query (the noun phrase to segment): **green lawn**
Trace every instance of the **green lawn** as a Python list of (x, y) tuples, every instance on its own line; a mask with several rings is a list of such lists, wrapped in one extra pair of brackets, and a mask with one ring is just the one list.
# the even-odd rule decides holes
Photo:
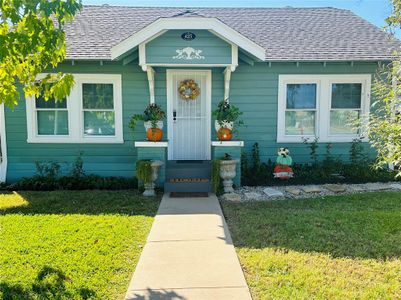
[(154, 218), (160, 199), (150, 199), (141, 197), (136, 191), (57, 191), (55, 192), (25, 192), (0, 194), (0, 299), (121, 299), (125, 293)]
[(401, 193), (391, 192), (384, 192), (300, 200), (291, 200), (257, 203), (223, 203), (223, 207), (243, 269), (254, 299), (401, 299)]

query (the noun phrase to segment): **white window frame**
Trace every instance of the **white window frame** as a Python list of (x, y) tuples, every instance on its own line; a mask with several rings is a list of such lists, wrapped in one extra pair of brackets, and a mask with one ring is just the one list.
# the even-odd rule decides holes
[[(28, 143), (124, 143), (123, 134), (122, 99), (122, 94), (121, 75), (117, 74), (73, 74), (75, 83), (67, 99), (68, 121), (69, 135), (38, 135), (38, 127), (37, 118), (35, 97), (29, 97), (26, 102)], [(113, 93), (115, 120), (115, 135), (111, 136), (90, 136), (84, 134), (84, 114), (82, 92), (82, 85), (86, 83), (113, 84)], [(47, 74), (39, 74), (38, 79), (42, 78)]]
[[(361, 116), (368, 115), (370, 108), (371, 80), (371, 74), (335, 75), (308, 75), (304, 74), (296, 75), (279, 75), (278, 107), (277, 124), (277, 143), (296, 143), (303, 142), (303, 138), (307, 138), (311, 139), (318, 138), (320, 142), (350, 142), (361, 135), (357, 134), (330, 134), (330, 118), (332, 91), (332, 84), (339, 83), (362, 83), (361, 114)], [(287, 84), (303, 84), (301, 83), (309, 84), (314, 83), (317, 87), (316, 96), (315, 135), (285, 135), (285, 129), (286, 94)]]

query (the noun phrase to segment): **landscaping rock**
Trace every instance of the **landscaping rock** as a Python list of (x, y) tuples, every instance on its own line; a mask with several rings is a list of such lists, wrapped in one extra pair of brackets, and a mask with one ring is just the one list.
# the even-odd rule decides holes
[(391, 184), (390, 187), (394, 189), (401, 190), (401, 184), (399, 183), (393, 183), (395, 184)]
[(262, 197), (262, 195), (256, 192), (245, 192), (244, 194), (245, 200), (249, 201), (256, 200), (260, 200)]
[(288, 189), (287, 187), (285, 191), (293, 195), (297, 196), (301, 194), (301, 190), (297, 188), (289, 187)]
[(233, 193), (227, 193), (222, 196), (223, 200), (235, 202), (240, 202), (241, 200), (241, 196), (239, 194)]
[(306, 193), (321, 193), (322, 189), (317, 186), (311, 185), (310, 186), (306, 186), (302, 187), (302, 190)]
[(323, 186), (327, 189), (332, 192), (337, 193), (341, 193), (347, 191), (346, 186), (337, 184), (326, 184), (328, 185)]
[(366, 185), (365, 183), (366, 190), (371, 191), (377, 191), (386, 190), (391, 188), (390, 186), (386, 184), (374, 183), (367, 183)]
[(366, 191), (366, 188), (362, 185), (353, 185), (349, 186), (349, 187), (352, 192), (361, 192)]
[(279, 190), (271, 188), (266, 188), (262, 191), (270, 198), (275, 198), (284, 197), (284, 193)]

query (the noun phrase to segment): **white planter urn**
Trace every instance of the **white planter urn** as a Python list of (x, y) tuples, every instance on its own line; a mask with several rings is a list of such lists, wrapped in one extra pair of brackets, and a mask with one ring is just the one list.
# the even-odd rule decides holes
[[(145, 131), (147, 132), (149, 128), (150, 130), (152, 127), (152, 123), (151, 121), (148, 121), (144, 122)], [(156, 127), (160, 129), (163, 129), (164, 125), (163, 121), (158, 121)]]
[(230, 193), (234, 192), (233, 185), (233, 179), (235, 178), (236, 174), (236, 166), (238, 162), (238, 160), (221, 160), (220, 163), (220, 176), (223, 181), (224, 192), (226, 193)]
[(215, 129), (217, 133), (221, 128), (226, 128), (232, 130), (233, 130), (234, 124), (235, 123), (231, 122), (224, 121), (220, 124), (216, 119), (215, 122)]
[(160, 167), (164, 164), (163, 163), (162, 161), (153, 161), (151, 162), (152, 174), (152, 181), (149, 183), (144, 183), (145, 192), (144, 190), (143, 195), (143, 196), (150, 197), (152, 197), (156, 195), (155, 190), (155, 181), (157, 180)]

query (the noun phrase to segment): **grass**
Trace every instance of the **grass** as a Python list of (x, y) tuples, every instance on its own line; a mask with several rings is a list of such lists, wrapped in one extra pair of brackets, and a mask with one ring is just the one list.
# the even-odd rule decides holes
[(0, 194), (0, 299), (122, 299), (125, 293), (149, 231), (160, 200), (144, 198), (134, 191), (56, 191), (54, 192), (25, 192)]
[(401, 194), (396, 192), (383, 192), (330, 197), (318, 199), (292, 200), (269, 202), (239, 203), (223, 203), (224, 212), (243, 268), (254, 299), (401, 299)]

